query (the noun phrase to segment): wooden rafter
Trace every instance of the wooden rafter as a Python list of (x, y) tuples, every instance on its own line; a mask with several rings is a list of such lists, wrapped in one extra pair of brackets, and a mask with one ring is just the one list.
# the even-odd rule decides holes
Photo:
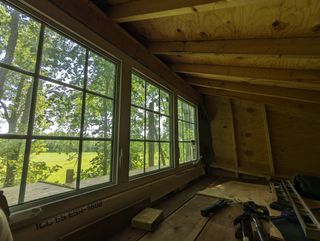
[(259, 55), (300, 55), (304, 56), (309, 55), (313, 56), (320, 55), (320, 37), (308, 37), (306, 38), (273, 39), (256, 39), (234, 40), (223, 40), (201, 41), (189, 41), (183, 42), (179, 41), (161, 42), (152, 42), (148, 48), (150, 52), (154, 54), (165, 55), (190, 54), (195, 53), (203, 53), (226, 54), (236, 54)]
[(195, 87), (199, 92), (205, 95), (214, 96), (218, 96), (238, 99), (242, 99), (256, 102), (275, 105), (282, 106), (289, 106), (287, 107), (297, 106), (302, 112), (306, 107), (304, 106), (307, 106), (308, 112), (312, 111), (312, 112), (316, 113), (320, 113), (320, 105), (317, 103), (311, 103), (303, 102), (296, 100), (282, 98), (274, 96), (264, 96), (257, 93), (251, 92), (253, 93), (244, 93), (230, 90), (222, 89), (218, 89), (202, 87)]
[(297, 89), (316, 90), (320, 91), (320, 71), (304, 70), (290, 70), (278, 69), (256, 68), (252, 68), (228, 66), (198, 65), (200, 64), (173, 64), (171, 66), (172, 70), (179, 73), (183, 73), (188, 75), (196, 77), (213, 79), (220, 80), (253, 84), (270, 86), (274, 86), (290, 88)]
[(210, 11), (214, 10), (234, 7), (256, 3), (259, 3), (266, 0), (174, 0), (166, 0), (152, 1), (152, 5), (150, 0), (137, 0), (113, 6), (107, 12), (108, 16), (114, 20), (119, 23), (136, 21), (150, 19), (180, 15), (201, 12)]
[(273, 97), (298, 101), (311, 103), (315, 103), (320, 104), (320, 95), (318, 91), (314, 91), (294, 89), (290, 89), (279, 87), (255, 85), (243, 83), (239, 83), (220, 81), (208, 79), (194, 78), (187, 78), (188, 83), (194, 86), (204, 87), (209, 88), (220, 90), (226, 90), (241, 93), (248, 94), (252, 94), (269, 97)]

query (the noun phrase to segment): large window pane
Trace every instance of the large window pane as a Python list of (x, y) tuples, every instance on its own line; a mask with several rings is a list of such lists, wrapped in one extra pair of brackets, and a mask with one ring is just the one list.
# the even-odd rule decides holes
[[(131, 91), (131, 118), (130, 133), (131, 145), (130, 149), (132, 156), (130, 160), (130, 176), (158, 170), (164, 168), (171, 166), (171, 139), (170, 96), (168, 92), (144, 79), (135, 74), (132, 74)], [(136, 140), (142, 140), (138, 143), (133, 142)], [(140, 156), (139, 162), (137, 161)], [(134, 106), (140, 106), (138, 108)], [(139, 150), (142, 153), (138, 153)]]
[(160, 140), (163, 141), (169, 141), (170, 139), (170, 120), (169, 118), (165, 116), (161, 116), (160, 119)]
[(160, 91), (160, 113), (162, 114), (169, 115), (170, 110), (169, 107), (169, 94), (161, 90)]
[(159, 109), (159, 89), (153, 85), (152, 85), (148, 83), (146, 85), (146, 108), (150, 110), (157, 111), (158, 113)]
[(162, 142), (160, 144), (160, 168), (163, 168), (171, 166), (170, 159), (170, 143), (166, 143)]
[(137, 108), (132, 106), (131, 109), (130, 131), (130, 138), (133, 139), (138, 139), (143, 140), (145, 135), (144, 131), (145, 127), (145, 112), (143, 109)]
[(40, 81), (39, 85), (37, 103), (35, 124), (36, 124), (34, 133), (42, 135), (63, 136), (80, 136), (80, 121), (81, 113), (82, 95), (81, 91), (79, 91), (60, 85), (52, 83), (45, 81)]
[(197, 139), (196, 126), (197, 126), (195, 112), (196, 108), (192, 105), (178, 98), (178, 125), (179, 147), (179, 155), (180, 153), (179, 163), (183, 163), (193, 161), (197, 159), (198, 155), (197, 151), (198, 147)]
[(113, 63), (91, 52), (90, 51), (89, 55), (88, 74), (87, 89), (107, 96), (112, 97), (114, 96), (114, 87), (116, 75), (116, 65)]
[(7, 139), (0, 139), (0, 189), (4, 191), (4, 195), (5, 195), (10, 206), (17, 204), (18, 200), (19, 192), (21, 177), (25, 148), (25, 140)]
[(152, 112), (146, 111), (146, 139), (149, 140), (159, 140), (159, 114), (157, 114)]
[(79, 86), (83, 86), (85, 63), (85, 49), (81, 46), (73, 41), (50, 29), (46, 27), (45, 31), (43, 51), (41, 70), (41, 74), (47, 77), (67, 83)]
[(153, 171), (158, 169), (160, 168), (159, 163), (159, 143), (157, 142), (146, 142), (146, 164), (145, 162), (146, 167), (145, 167), (147, 172)]
[[(29, 17), (8, 6), (5, 5), (0, 2), (0, 62), (10, 65), (12, 65), (25, 70), (33, 72), (35, 67), (36, 57), (40, 27), (40, 24)], [(4, 78), (5, 74), (5, 70), (0, 70), (0, 78)]]
[[(32, 78), (26, 75), (21, 74), (16, 72), (4, 69), (0, 67), (0, 78), (0, 84), (2, 85), (3, 89), (0, 88), (0, 134), (26, 134), (28, 124), (30, 108), (30, 104), (32, 92)], [(1, 75), (1, 74), (5, 72), (5, 76)]]
[(145, 107), (145, 81), (138, 76), (134, 74), (132, 74), (131, 89), (131, 103), (137, 106), (144, 107)]
[(85, 136), (96, 137), (111, 138), (112, 134), (112, 130), (113, 108), (113, 101), (109, 99), (90, 94), (87, 94), (86, 99), (85, 123)]
[(76, 186), (76, 181), (78, 158), (79, 141), (61, 140), (34, 140), (31, 147), (32, 153), (30, 157), (27, 178), (27, 183), (25, 201), (29, 201), (74, 190)]
[(144, 148), (144, 142), (140, 142), (132, 141), (130, 143), (130, 152), (129, 157), (130, 155), (129, 171), (129, 175), (132, 176), (139, 174), (144, 173), (144, 153), (145, 155)]
[(85, 187), (107, 182), (111, 182), (111, 157), (112, 147), (110, 141), (84, 141), (83, 146), (82, 158), (81, 167), (81, 176), (80, 187)]

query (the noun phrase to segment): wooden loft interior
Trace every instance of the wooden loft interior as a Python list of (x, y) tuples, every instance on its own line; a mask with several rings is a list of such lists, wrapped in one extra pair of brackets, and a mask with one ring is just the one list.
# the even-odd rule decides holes
[(111, 19), (116, 22), (142, 44), (152, 54), (156, 56), (181, 78), (195, 89), (203, 96), (210, 122), (213, 150), (215, 154), (213, 166), (241, 173), (251, 173), (269, 176), (279, 176), (288, 177), (301, 172), (312, 174), (319, 174), (319, 159), (320, 153), (316, 143), (320, 143), (320, 126), (319, 120), (320, 42), (320, 1), (279, 0), (263, 1), (249, 0), (227, 1), (222, 0), (184, 1), (156, 1), (151, 3), (147, 0), (128, 1), (118, 0), (97, 0), (93, 3)]
[[(0, 0), (0, 17), (7, 19), (0, 31), (10, 36), (10, 12), (15, 9), (25, 16), (24, 21), (35, 21), (39, 25), (36, 52), (24, 58), (34, 58), (32, 68), (24, 69), (14, 61), (15, 55), (7, 50), (10, 41), (0, 36), (0, 81), (7, 81), (8, 72), (29, 76), (31, 80), (29, 122), (24, 132), (7, 133), (0, 126), (0, 142), (15, 140), (24, 140), (21, 162), (15, 174), (16, 182), (9, 185), (0, 184), (0, 215), (2, 190), (9, 203), (10, 225), (14, 241), (126, 241), (172, 240), (203, 241), (235, 241), (233, 221), (242, 211), (242, 205), (230, 205), (230, 209), (208, 219), (200, 216), (200, 210), (221, 198), (234, 198), (236, 202), (249, 201), (254, 197), (267, 207), (275, 198), (274, 188), (269, 188), (269, 180), (293, 179), (297, 175), (320, 176), (320, 0), (24, 0)], [(39, 134), (33, 132), (38, 109), (39, 82), (49, 83), (81, 92), (78, 136), (50, 134), (51, 128)], [(73, 59), (61, 53), (55, 62), (61, 62), (62, 69), (44, 66), (44, 56), (51, 51), (46, 50), (47, 30), (83, 48), (83, 86), (55, 78), (60, 74), (44, 75), (45, 71), (60, 72), (75, 65), (72, 61), (65, 68), (63, 60)], [(79, 142), (79, 149), (63, 152), (66, 156), (73, 152), (78, 154), (71, 168), (55, 166), (45, 178), (29, 178), (29, 165), (33, 155), (47, 151), (61, 141)], [(107, 138), (86, 136), (86, 94), (112, 101), (112, 117), (108, 129), (112, 134)], [(84, 141), (110, 141), (110, 160), (107, 174), (82, 173)], [(89, 88), (91, 56), (101, 57), (114, 65), (113, 97)], [(151, 233), (130, 227), (131, 218), (144, 208), (149, 206), (163, 210), (164, 219), (157, 230)], [(167, 93), (168, 113), (162, 112), (160, 96), (158, 111), (147, 106), (147, 88), (150, 84), (160, 93)], [(142, 133), (142, 139), (132, 137), (133, 108), (143, 112)], [(158, 140), (149, 139), (147, 121), (149, 111), (159, 118)], [(131, 144), (142, 140), (143, 144), (137, 159), (142, 158), (144, 164), (135, 170), (133, 166)], [(134, 77), (143, 82), (144, 106), (137, 104), (133, 85)], [(6, 110), (0, 113), (0, 124), (4, 123), (6, 113), (13, 110), (2, 107), (11, 101), (2, 101), (3, 83), (0, 87), (0, 107)], [(2, 162), (7, 158), (0, 147), (0, 181), (9, 179)], [(37, 152), (32, 149), (32, 143), (37, 140), (53, 144)], [(169, 119), (167, 139), (162, 140), (161, 117)], [(276, 240), (285, 240), (276, 228), (270, 225), (270, 235)], [(219, 189), (221, 196), (203, 194), (206, 187)], [(185, 113), (180, 116), (180, 105), (183, 101), (191, 117), (186, 121)], [(193, 130), (193, 137), (181, 137), (180, 132)], [(168, 146), (167, 159), (162, 154), (162, 143)], [(320, 203), (308, 200), (306, 204), (319, 208)], [(152, 142), (159, 146), (158, 153), (148, 145)], [(58, 172), (62, 174), (62, 181), (53, 178)], [(26, 33), (19, 29), (16, 38)], [(160, 164), (154, 165), (156, 154)], [(250, 190), (240, 185), (252, 185)], [(69, 115), (67, 111), (55, 115)], [(48, 115), (48, 121), (57, 120)], [(32, 44), (28, 39), (24, 45)], [(18, 39), (18, 45), (24, 42)]]

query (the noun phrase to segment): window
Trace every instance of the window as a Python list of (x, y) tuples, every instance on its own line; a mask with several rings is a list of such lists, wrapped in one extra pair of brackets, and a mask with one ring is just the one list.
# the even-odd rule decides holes
[(198, 156), (197, 152), (198, 150), (197, 132), (197, 128), (196, 107), (193, 105), (188, 103), (180, 98), (178, 98), (178, 120), (179, 152), (179, 164), (184, 163), (196, 160)]
[(0, 2), (0, 154), (0, 188), (4, 191), (10, 206), (58, 194), (73, 192), (86, 187), (113, 182), (113, 147), (115, 92), (117, 73), (117, 63), (94, 52), (63, 35), (9, 6)]
[(171, 166), (171, 120), (170, 97), (169, 92), (153, 84), (145, 78), (136, 73), (133, 73), (131, 83), (131, 104), (130, 137), (130, 152), (129, 175), (133, 176), (166, 168)]

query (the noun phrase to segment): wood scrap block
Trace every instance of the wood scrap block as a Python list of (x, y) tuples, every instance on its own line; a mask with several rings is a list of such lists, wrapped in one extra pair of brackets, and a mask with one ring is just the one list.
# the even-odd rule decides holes
[(139, 213), (133, 218), (131, 223), (133, 227), (141, 229), (148, 231), (153, 231), (157, 225), (161, 220), (163, 217), (163, 211), (158, 209), (148, 208), (146, 208)]

